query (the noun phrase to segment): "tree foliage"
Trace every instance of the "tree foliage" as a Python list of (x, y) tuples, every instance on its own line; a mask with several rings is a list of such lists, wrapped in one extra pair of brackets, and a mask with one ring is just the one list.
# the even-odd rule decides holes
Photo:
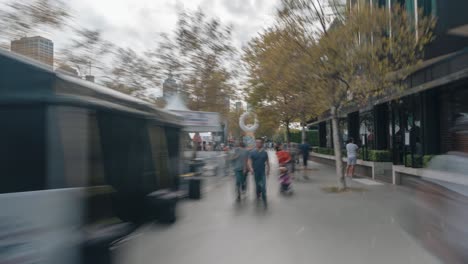
[(246, 64), (249, 72), (248, 79), (249, 84), (248, 89), (248, 101), (260, 114), (264, 113), (275, 116), (278, 123), (284, 125), (289, 132), (289, 126), (292, 122), (299, 121), (305, 123), (307, 119), (315, 114), (315, 108), (308, 103), (312, 98), (313, 94), (310, 86), (308, 74), (309, 65), (304, 60), (304, 54), (301, 50), (297, 49), (288, 37), (289, 33), (285, 30), (275, 27), (268, 30), (256, 38), (253, 39), (244, 50), (243, 60)]
[(112, 43), (104, 39), (101, 31), (87, 28), (70, 26), (69, 30), (71, 30), (71, 36), (70, 43), (66, 46), (60, 49), (59, 48), (57, 59), (60, 63), (69, 65), (71, 67), (77, 69), (82, 76), (90, 74), (93, 74), (93, 69), (96, 69), (100, 71), (104, 71), (108, 67), (104, 59), (114, 54), (118, 48)]
[(209, 18), (201, 10), (191, 13), (186, 12), (180, 13), (176, 28), (172, 35), (163, 35), (161, 41), (156, 49), (147, 54), (154, 59), (163, 75), (173, 74), (178, 81), (181, 89), (188, 95), (190, 109), (200, 111), (213, 111), (222, 113), (226, 118), (229, 108), (228, 99), (235, 99), (235, 86), (232, 79), (236, 76), (233, 60), (237, 52), (232, 44), (232, 36), (231, 27), (222, 25), (218, 19)]
[(390, 10), (364, 3), (359, 5), (343, 6), (320, 0), (282, 0), (275, 27), (251, 41), (245, 50), (244, 61), (248, 64), (249, 76), (249, 101), (256, 107), (273, 109), (281, 122), (286, 123), (291, 120), (302, 120), (308, 105), (312, 114), (319, 114), (329, 110), (332, 116), (334, 144), (338, 179), (341, 188), (347, 187), (343, 176), (338, 117), (347, 106), (356, 105), (363, 105), (388, 94), (403, 89), (402, 83), (424, 56), (424, 48), (433, 38), (432, 31), (436, 21), (431, 17), (422, 17), (422, 11), (416, 21), (404, 8), (395, 3)]
[(62, 28), (67, 25), (71, 15), (66, 4), (60, 0), (36, 0), (32, 1), (12, 1), (3, 4), (3, 8), (0, 4), (0, 34), (1, 38), (7, 42), (9, 42), (14, 39), (37, 33), (43, 30), (58, 28)]

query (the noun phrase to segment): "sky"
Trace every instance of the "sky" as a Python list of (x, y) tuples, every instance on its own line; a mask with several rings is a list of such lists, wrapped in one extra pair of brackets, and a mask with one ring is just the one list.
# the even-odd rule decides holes
[[(130, 46), (137, 50), (144, 50), (154, 45), (160, 33), (169, 33), (175, 26), (178, 12), (185, 10), (195, 10), (200, 7), (209, 17), (217, 17), (225, 24), (231, 24), (233, 28), (233, 36), (235, 45), (239, 48), (264, 28), (272, 24), (275, 10), (280, 0), (97, 0), (66, 0), (75, 15), (75, 22), (87, 27), (102, 30), (104, 37), (120, 46)], [(58, 44), (62, 41), (57, 38)]]
[[(275, 11), (279, 4), (280, 0), (61, 0), (68, 5), (73, 16), (73, 22), (86, 28), (101, 30), (103, 38), (120, 47), (130, 47), (139, 52), (155, 48), (161, 33), (170, 33), (175, 28), (178, 14), (182, 11), (194, 11), (200, 8), (209, 17), (219, 18), (223, 24), (233, 26), (233, 43), (239, 49), (260, 32), (264, 29), (273, 24)], [(56, 51), (66, 46), (69, 36), (66, 32), (55, 30), (38, 33), (52, 40)], [(16, 0), (0, 0), (0, 4), (10, 3)], [(156, 93), (162, 92), (158, 88)], [(98, 79), (99, 74), (94, 73)]]

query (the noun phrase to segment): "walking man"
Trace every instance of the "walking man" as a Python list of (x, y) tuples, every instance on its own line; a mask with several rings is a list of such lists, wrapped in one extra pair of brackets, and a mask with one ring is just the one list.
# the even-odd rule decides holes
[(354, 142), (354, 138), (350, 138), (347, 145), (346, 144), (347, 156), (347, 161), (346, 176), (353, 177), (354, 175), (354, 170), (357, 160), (357, 152), (359, 148)]
[(236, 179), (236, 185), (237, 201), (240, 201), (242, 195), (245, 195), (246, 191), (246, 183), (248, 164), (249, 152), (245, 148), (245, 144), (242, 142), (240, 142), (235, 150), (234, 149), (234, 154), (232, 158), (232, 164), (234, 172)]
[(303, 163), (304, 169), (307, 169), (308, 160), (309, 156), (309, 152), (310, 146), (307, 139), (305, 139), (303, 144), (300, 145), (300, 151), (302, 155), (303, 159)]
[(250, 152), (248, 163), (249, 170), (254, 174), (254, 176), (256, 187), (256, 195), (257, 199), (262, 199), (266, 208), (267, 204), (266, 195), (266, 176), (269, 175), (269, 164), (268, 155), (263, 146), (263, 139), (259, 138), (256, 141), (256, 147), (252, 150)]

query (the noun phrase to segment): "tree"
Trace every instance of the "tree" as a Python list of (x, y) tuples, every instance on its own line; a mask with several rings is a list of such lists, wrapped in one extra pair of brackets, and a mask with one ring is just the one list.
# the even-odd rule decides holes
[(180, 13), (176, 28), (172, 35), (163, 35), (159, 47), (147, 53), (158, 65), (160, 74), (165, 75), (173, 74), (179, 81), (180, 87), (189, 97), (188, 105), (192, 110), (220, 112), (226, 118), (230, 109), (227, 99), (235, 99), (235, 87), (233, 80), (236, 74), (233, 61), (236, 51), (232, 44), (232, 38), (231, 27), (222, 25), (218, 19), (208, 19), (200, 9), (199, 11), (192, 13)]
[(280, 124), (277, 119), (272, 109), (265, 108), (261, 108), (256, 110), (256, 114), (258, 115), (259, 127), (257, 131), (256, 132), (257, 135), (261, 137), (266, 137), (270, 139), (272, 139), (277, 132), (278, 134), (278, 129), (280, 128)]
[(66, 4), (59, 0), (37, 0), (30, 2), (11, 1), (4, 4), (0, 11), (0, 36), (8, 42), (16, 38), (22, 37), (40, 32), (41, 30), (52, 29), (59, 29), (66, 26), (71, 16), (69, 12)]
[(312, 98), (311, 90), (308, 81), (309, 77), (303, 62), (304, 54), (293, 45), (290, 38), (284, 37), (289, 33), (277, 27), (268, 30), (263, 34), (258, 37), (253, 39), (244, 50), (243, 60), (247, 66), (249, 87), (248, 88), (248, 102), (260, 112), (264, 112), (276, 117), (278, 121), (278, 125), (283, 124), (287, 132), (287, 139), (289, 142), (290, 128), (290, 123), (297, 121), (305, 123), (309, 117), (315, 114), (315, 108), (308, 104)]
[(102, 38), (102, 34), (99, 30), (95, 30), (81, 27), (70, 27), (72, 37), (69, 44), (57, 52), (58, 54), (57, 59), (61, 64), (65, 64), (78, 70), (81, 76), (89, 74), (92, 75), (92, 69), (104, 70), (107, 66), (105, 58), (119, 50), (112, 43)]
[(130, 48), (117, 48), (114, 55), (112, 63), (113, 66), (107, 75), (110, 83), (119, 84), (124, 84), (126, 88), (125, 93), (144, 99), (149, 99), (152, 97), (147, 94), (150, 89), (160, 85), (160, 78), (158, 78), (157, 72), (154, 65), (153, 65), (145, 58)]
[[(293, 43), (307, 55), (314, 66), (313, 78), (315, 99), (314, 103), (324, 111), (329, 109), (332, 118), (334, 149), (339, 188), (346, 188), (341, 153), (341, 140), (338, 119), (343, 108), (352, 104), (363, 105), (368, 103), (374, 99), (391, 92), (398, 91), (404, 88), (400, 85), (414, 67), (423, 58), (424, 48), (433, 38), (432, 32), (435, 22), (433, 18), (420, 16), (415, 22), (401, 6), (395, 4), (390, 12), (382, 8), (365, 4), (352, 6), (345, 10), (343, 14), (332, 16), (328, 14), (332, 9), (323, 5), (323, 2), (314, 0), (282, 0), (282, 9), (278, 12), (279, 24), (295, 34), (289, 34)], [(315, 46), (305, 45), (309, 42), (316, 42)]]

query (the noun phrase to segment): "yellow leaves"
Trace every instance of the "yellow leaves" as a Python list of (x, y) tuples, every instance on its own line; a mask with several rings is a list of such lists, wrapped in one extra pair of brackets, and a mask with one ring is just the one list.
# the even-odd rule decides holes
[[(389, 13), (387, 9), (376, 7), (371, 7), (365, 4), (349, 9), (325, 29), (323, 34), (319, 34), (310, 28), (323, 26), (314, 23), (323, 23), (323, 9), (315, 6), (316, 0), (305, 0), (285, 1), (279, 16), (277, 26), (251, 42), (246, 50), (244, 61), (249, 65), (250, 83), (261, 83), (265, 86), (255, 86), (251, 94), (257, 97), (249, 97), (254, 101), (263, 97), (275, 101), (275, 106), (287, 111), (300, 112), (307, 108), (309, 113), (318, 114), (332, 107), (340, 109), (349, 104), (364, 104), (376, 98), (398, 90), (401, 82), (419, 62), (423, 55), (424, 48), (433, 38), (432, 31), (435, 24), (434, 19), (429, 17), (421, 17), (416, 29), (405, 10), (397, 4)], [(278, 98), (285, 94), (292, 94), (295, 104), (282, 104)]]
[(310, 107), (312, 100), (311, 94), (309, 70), (310, 63), (304, 63), (309, 57), (302, 50), (298, 49), (289, 36), (288, 31), (277, 28), (272, 28), (250, 42), (248, 46), (244, 49), (245, 53), (243, 59), (247, 66), (249, 73), (249, 83), (251, 88), (248, 99), (250, 103), (258, 108), (267, 107), (275, 110), (280, 121), (290, 120), (288, 122), (303, 116), (310, 116), (313, 109)]

